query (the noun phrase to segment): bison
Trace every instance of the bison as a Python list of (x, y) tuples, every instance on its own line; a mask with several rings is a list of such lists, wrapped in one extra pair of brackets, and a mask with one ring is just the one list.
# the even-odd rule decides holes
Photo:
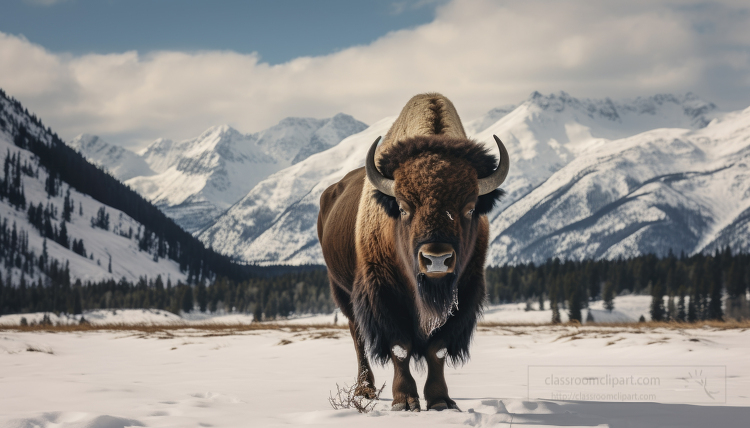
[(428, 373), (424, 389), (427, 410), (459, 409), (449, 396), (444, 374), (445, 359), (459, 364), (468, 358), (469, 346), (485, 297), (484, 266), (488, 242), (489, 223), (486, 216), (504, 192), (498, 189), (510, 169), (508, 155), (503, 143), (495, 136), (500, 155), (499, 163), (482, 145), (468, 139), (453, 104), (441, 94), (423, 94), (412, 97), (378, 147), (379, 138), (370, 146), (365, 166), (351, 172), (322, 193), (317, 227), (334, 300), (348, 320), (356, 351), (359, 375), (355, 393), (371, 398), (375, 396), (374, 379), (367, 356), (384, 365), (389, 359), (394, 365), (392, 410), (420, 411), (420, 404), (416, 383), (409, 370), (410, 359), (426, 360)]

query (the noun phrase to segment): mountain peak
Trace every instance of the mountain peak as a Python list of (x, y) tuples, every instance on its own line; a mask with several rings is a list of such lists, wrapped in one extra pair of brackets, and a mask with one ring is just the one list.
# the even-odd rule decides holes
[(214, 136), (222, 137), (227, 136), (242, 135), (239, 131), (227, 124), (218, 125), (212, 126), (205, 130), (196, 140), (202, 140)]
[(673, 116), (682, 116), (689, 119), (688, 126), (692, 128), (703, 128), (712, 120), (710, 116), (717, 108), (715, 104), (705, 101), (690, 91), (684, 95), (658, 94), (646, 97), (627, 98), (618, 100), (613, 100), (608, 97), (602, 99), (576, 98), (564, 91), (545, 95), (537, 91), (533, 91), (524, 104), (536, 106), (543, 111), (554, 113), (561, 113), (569, 109), (586, 115), (593, 119), (601, 118), (616, 122), (621, 122), (624, 116), (655, 116), (660, 115)]
[(95, 135), (85, 133), (77, 136), (72, 140), (68, 142), (68, 146), (80, 152), (86, 150), (86, 148), (90, 148), (98, 146), (108, 146), (108, 144), (97, 136)]
[(113, 144), (107, 142), (98, 136), (90, 134), (81, 134), (66, 144), (77, 151), (91, 162), (108, 171), (119, 180), (124, 181), (136, 176), (149, 176), (155, 173), (140, 156), (120, 146)]

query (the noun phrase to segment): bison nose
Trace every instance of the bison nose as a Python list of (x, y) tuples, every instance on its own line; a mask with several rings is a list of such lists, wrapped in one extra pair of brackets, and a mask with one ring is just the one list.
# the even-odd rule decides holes
[(442, 276), (454, 271), (456, 263), (456, 255), (451, 245), (440, 243), (430, 243), (421, 246), (418, 253), (419, 265), (419, 271), (430, 276)]

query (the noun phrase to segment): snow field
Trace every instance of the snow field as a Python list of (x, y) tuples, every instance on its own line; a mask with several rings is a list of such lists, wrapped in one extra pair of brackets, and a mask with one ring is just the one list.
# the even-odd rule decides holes
[[(462, 367), (445, 369), (449, 390), (463, 412), (390, 412), (392, 367), (373, 367), (377, 386), (387, 385), (374, 411), (365, 415), (350, 410), (333, 411), (326, 400), (337, 385), (351, 384), (356, 374), (355, 353), (347, 329), (288, 329), (253, 331), (229, 335), (188, 329), (150, 334), (137, 332), (39, 333), (0, 331), (0, 427), (90, 427), (95, 428), (137, 426), (161, 427), (288, 426), (509, 426), (513, 424), (526, 426), (745, 427), (750, 414), (750, 369), (746, 357), (750, 348), (750, 330), (688, 329), (684, 330), (551, 326), (534, 327), (480, 327), (473, 343), (471, 360)], [(529, 367), (543, 365), (718, 365), (726, 366), (726, 402), (698, 405), (634, 402), (554, 401), (527, 398)], [(416, 366), (413, 371), (420, 393), (427, 374)]]

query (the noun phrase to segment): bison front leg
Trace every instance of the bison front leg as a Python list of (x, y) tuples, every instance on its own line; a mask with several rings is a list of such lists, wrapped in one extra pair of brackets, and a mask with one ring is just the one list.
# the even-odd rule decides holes
[(403, 410), (420, 411), (420, 405), (418, 392), (416, 383), (410, 372), (411, 346), (397, 343), (392, 346), (390, 353), (394, 368), (394, 377), (392, 389), (393, 399), (392, 410), (398, 411)]
[(373, 399), (376, 398), (375, 380), (365, 351), (364, 341), (354, 321), (349, 320), (349, 328), (354, 342), (358, 363), (358, 367), (357, 382), (355, 390), (355, 396), (363, 396), (369, 399)]
[(456, 402), (449, 397), (448, 390), (444, 375), (445, 360), (447, 353), (446, 347), (439, 343), (429, 345), (426, 358), (428, 369), (428, 375), (424, 389), (424, 393), (428, 410), (436, 410), (455, 409), (460, 410), (456, 404)]

